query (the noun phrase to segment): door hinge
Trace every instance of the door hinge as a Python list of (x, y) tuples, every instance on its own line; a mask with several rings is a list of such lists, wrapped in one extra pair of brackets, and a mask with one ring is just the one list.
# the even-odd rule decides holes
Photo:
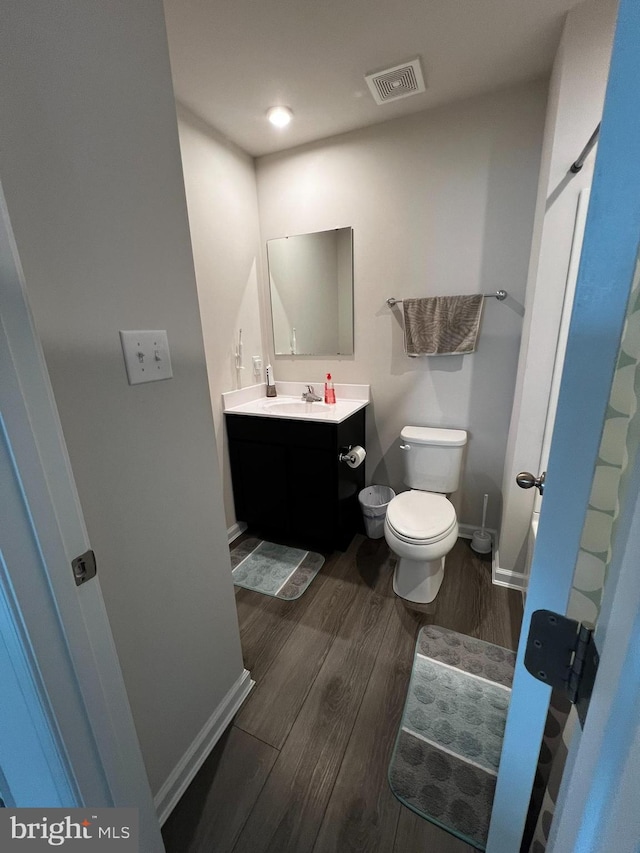
[(95, 555), (91, 549), (84, 553), (73, 560), (71, 564), (74, 578), (76, 585), (79, 586), (96, 576), (97, 570)]
[(593, 629), (587, 625), (548, 610), (537, 610), (532, 615), (524, 660), (525, 666), (531, 675), (555, 689), (561, 689), (576, 708), (580, 722), (583, 728), (599, 663), (599, 655), (593, 639)]

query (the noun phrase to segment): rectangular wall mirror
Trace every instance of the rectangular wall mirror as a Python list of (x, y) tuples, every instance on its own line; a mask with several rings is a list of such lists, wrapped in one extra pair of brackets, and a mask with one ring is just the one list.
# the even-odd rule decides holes
[(267, 246), (272, 322), (276, 355), (307, 355), (328, 356), (353, 354), (353, 228), (341, 228), (332, 230), (269, 240)]

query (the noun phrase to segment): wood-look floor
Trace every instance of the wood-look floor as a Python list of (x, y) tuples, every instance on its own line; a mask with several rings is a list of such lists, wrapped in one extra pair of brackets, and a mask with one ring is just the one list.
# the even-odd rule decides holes
[(459, 540), (447, 559), (444, 583), (433, 605), (413, 606), (397, 598), (392, 591), (392, 561), (384, 539), (369, 540), (357, 535), (347, 552), (328, 555), (324, 567), (300, 600), (284, 601), (238, 588), (236, 597), (245, 663), (257, 685), (162, 829), (167, 853), (387, 853), (466, 853), (473, 848), (415, 815), (396, 800), (388, 787), (387, 770), (405, 699), (417, 634), (424, 624), (436, 624), (510, 648), (517, 646), (522, 610), (520, 593), (491, 585), (490, 561), (477, 557), (466, 540)]

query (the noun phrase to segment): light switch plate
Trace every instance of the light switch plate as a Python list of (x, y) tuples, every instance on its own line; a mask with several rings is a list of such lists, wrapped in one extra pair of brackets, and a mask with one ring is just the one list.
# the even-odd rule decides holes
[(129, 384), (137, 384), (173, 378), (167, 334), (166, 330), (120, 330), (120, 335)]

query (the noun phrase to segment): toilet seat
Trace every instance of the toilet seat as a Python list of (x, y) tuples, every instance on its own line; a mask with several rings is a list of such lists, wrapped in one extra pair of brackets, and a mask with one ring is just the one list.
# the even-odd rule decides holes
[(410, 544), (425, 545), (436, 543), (448, 537), (458, 524), (454, 507), (444, 495), (413, 490), (398, 494), (390, 503), (387, 509), (386, 522), (392, 533), (400, 539)]

